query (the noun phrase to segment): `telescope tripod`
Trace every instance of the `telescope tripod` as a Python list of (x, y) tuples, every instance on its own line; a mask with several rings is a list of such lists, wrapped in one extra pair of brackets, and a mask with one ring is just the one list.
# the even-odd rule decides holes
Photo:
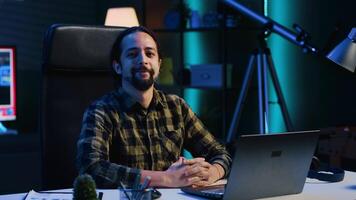
[(250, 56), (248, 65), (245, 73), (241, 90), (238, 98), (229, 131), (227, 135), (227, 143), (231, 143), (235, 137), (237, 131), (237, 127), (241, 116), (241, 114), (246, 98), (251, 81), (254, 68), (257, 68), (258, 90), (258, 105), (259, 127), (259, 133), (264, 134), (268, 133), (268, 111), (269, 113), (268, 104), (268, 70), (269, 70), (272, 80), (273, 85), (276, 90), (278, 101), (281, 107), (282, 113), (286, 127), (288, 131), (292, 131), (293, 127), (291, 121), (282, 92), (277, 76), (276, 72), (271, 55), (270, 50), (267, 46), (266, 42), (264, 38), (260, 39), (261, 48), (255, 50)]

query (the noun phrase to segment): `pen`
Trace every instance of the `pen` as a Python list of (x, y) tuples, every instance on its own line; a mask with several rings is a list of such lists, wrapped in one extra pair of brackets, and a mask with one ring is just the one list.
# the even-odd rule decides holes
[(146, 176), (143, 183), (142, 184), (139, 189), (142, 190), (146, 189), (149, 185), (151, 181), (151, 177), (150, 176)]
[(134, 200), (138, 200), (136, 199), (140, 200), (142, 197), (143, 194), (144, 196), (145, 190), (149, 185), (151, 181), (151, 177), (150, 176), (146, 176), (143, 183), (140, 186), (138, 190), (140, 191), (136, 193), (138, 194), (136, 196), (135, 194)]
[(99, 192), (98, 199), (101, 200), (102, 200), (103, 196), (103, 192)]
[(127, 194), (126, 189), (126, 188), (120, 180), (119, 182), (120, 186), (123, 191), (125, 195), (128, 200), (131, 200), (130, 196)]
[(145, 191), (144, 191), (149, 185), (151, 181), (151, 177), (150, 176), (146, 176), (143, 183), (137, 188), (136, 187), (136, 191), (137, 191), (133, 197), (133, 200), (140, 199), (141, 199), (142, 196)]
[(141, 178), (141, 174), (140, 173), (136, 175), (135, 181), (133, 187), (133, 189), (139, 189), (140, 182)]

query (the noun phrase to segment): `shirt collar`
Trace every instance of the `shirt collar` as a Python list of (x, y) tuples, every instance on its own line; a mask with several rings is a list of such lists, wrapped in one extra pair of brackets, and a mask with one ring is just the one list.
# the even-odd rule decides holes
[(154, 103), (153, 105), (157, 106), (161, 106), (163, 108), (167, 107), (167, 102), (164, 95), (162, 95), (162, 92), (160, 92), (154, 88), (153, 91), (153, 103)]

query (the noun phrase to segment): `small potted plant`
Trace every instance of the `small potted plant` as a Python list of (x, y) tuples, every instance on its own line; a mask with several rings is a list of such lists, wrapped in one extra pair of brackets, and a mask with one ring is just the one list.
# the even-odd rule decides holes
[(96, 192), (96, 185), (94, 181), (91, 176), (87, 174), (82, 174), (84, 175), (79, 175), (75, 180), (73, 186), (73, 200), (98, 200)]

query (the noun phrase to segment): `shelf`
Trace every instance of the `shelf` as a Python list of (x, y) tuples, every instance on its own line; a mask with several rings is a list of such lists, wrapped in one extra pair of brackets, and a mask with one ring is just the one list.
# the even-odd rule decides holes
[(249, 26), (243, 25), (245, 26), (229, 27), (207, 27), (197, 28), (193, 28), (179, 29), (181, 28), (175, 29), (163, 28), (153, 29), (154, 32), (161, 33), (171, 33), (188, 32), (208, 32), (225, 31), (223, 30), (230, 31), (258, 31), (258, 30), (262, 31), (264, 29), (261, 27), (253, 26)]
[[(200, 25), (205, 25), (214, 24), (218, 27), (209, 27), (185, 28), (179, 25), (178, 21), (173, 21), (176, 28), (168, 28), (170, 24), (165, 23), (165, 18), (169, 10), (178, 3), (183, 3), (183, 0), (176, 1), (154, 0), (149, 3), (145, 0), (144, 24), (153, 29), (159, 39), (162, 51), (167, 59), (165, 65), (172, 75), (174, 81), (172, 85), (162, 85), (156, 84), (157, 88), (167, 93), (175, 94), (181, 97), (189, 99), (194, 104), (195, 99), (200, 101), (195, 109), (200, 113), (200, 117), (209, 130), (214, 133), (218, 133), (217, 137), (224, 138), (227, 131), (232, 113), (230, 108), (234, 108), (241, 88), (241, 81), (245, 73), (245, 67), (251, 52), (256, 46), (256, 36), (261, 33), (265, 28), (242, 18), (234, 23), (235, 27), (225, 27), (233, 23), (226, 23), (229, 10), (218, 4), (218, 0), (204, 2), (204, 9), (199, 8), (192, 4), (192, 8), (198, 11), (201, 17), (210, 11), (212, 11), (220, 16), (214, 23), (210, 23), (209, 14), (205, 21), (201, 18)], [(185, 73), (186, 65), (195, 64), (208, 64), (211, 63), (220, 63), (222, 66), (222, 80), (226, 83), (219, 87), (193, 87), (189, 85), (189, 75)], [(252, 83), (250, 92), (256, 93), (257, 90)], [(213, 111), (211, 108), (218, 109), (218, 112)], [(213, 116), (208, 112), (215, 112)], [(258, 6), (263, 5), (259, 1)], [(221, 18), (221, 14), (225, 17)]]
[(170, 29), (162, 28), (160, 29), (154, 29), (155, 32), (166, 33), (164, 32), (170, 33), (187, 32), (203, 32), (216, 31), (220, 31), (223, 29), (215, 28), (195, 28), (179, 29)]

